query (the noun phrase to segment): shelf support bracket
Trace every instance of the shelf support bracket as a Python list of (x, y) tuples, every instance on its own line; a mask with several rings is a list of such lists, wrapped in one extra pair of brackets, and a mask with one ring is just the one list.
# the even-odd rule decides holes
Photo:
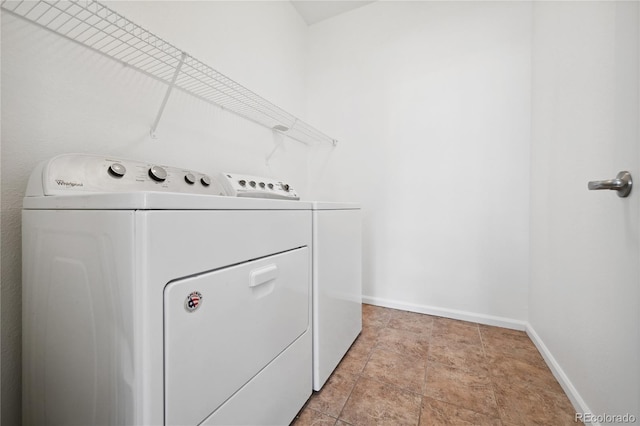
[(187, 56), (187, 52), (182, 52), (179, 63), (176, 67), (171, 82), (168, 87), (155, 120), (151, 128), (150, 133), (152, 139), (157, 139), (156, 130), (162, 116), (167, 103), (171, 93), (174, 87), (182, 66)]

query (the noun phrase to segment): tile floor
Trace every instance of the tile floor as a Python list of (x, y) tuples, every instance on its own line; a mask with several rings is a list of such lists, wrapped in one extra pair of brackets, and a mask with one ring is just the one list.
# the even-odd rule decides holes
[(313, 394), (293, 422), (294, 426), (319, 425), (420, 425), (575, 425), (573, 407), (529, 338), (524, 332), (367, 305), (363, 305), (363, 330), (321, 391)]

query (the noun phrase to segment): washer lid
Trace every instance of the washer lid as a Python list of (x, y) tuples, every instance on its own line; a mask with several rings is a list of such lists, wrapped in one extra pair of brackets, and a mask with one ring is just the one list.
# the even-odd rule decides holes
[(311, 210), (311, 204), (307, 202), (280, 200), (230, 197), (205, 195), (155, 192), (132, 192), (130, 193), (95, 193), (51, 196), (25, 197), (23, 201), (23, 209), (29, 209), (82, 210), (86, 209), (101, 210)]

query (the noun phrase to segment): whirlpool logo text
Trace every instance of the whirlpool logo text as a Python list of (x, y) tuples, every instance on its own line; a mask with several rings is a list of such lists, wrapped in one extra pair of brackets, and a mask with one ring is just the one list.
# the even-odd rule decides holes
[(61, 179), (56, 179), (55, 182), (59, 185), (57, 186), (72, 187), (80, 187), (84, 186), (82, 182), (71, 182), (65, 181)]

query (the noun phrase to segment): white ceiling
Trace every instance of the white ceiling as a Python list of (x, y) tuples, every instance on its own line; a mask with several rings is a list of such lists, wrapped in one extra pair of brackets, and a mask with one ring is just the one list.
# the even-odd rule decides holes
[(340, 0), (326, 0), (322, 1), (310, 0), (292, 0), (291, 2), (297, 11), (309, 26), (321, 21), (341, 14), (368, 4), (373, 3), (373, 1), (353, 0), (348, 0), (344, 1)]

